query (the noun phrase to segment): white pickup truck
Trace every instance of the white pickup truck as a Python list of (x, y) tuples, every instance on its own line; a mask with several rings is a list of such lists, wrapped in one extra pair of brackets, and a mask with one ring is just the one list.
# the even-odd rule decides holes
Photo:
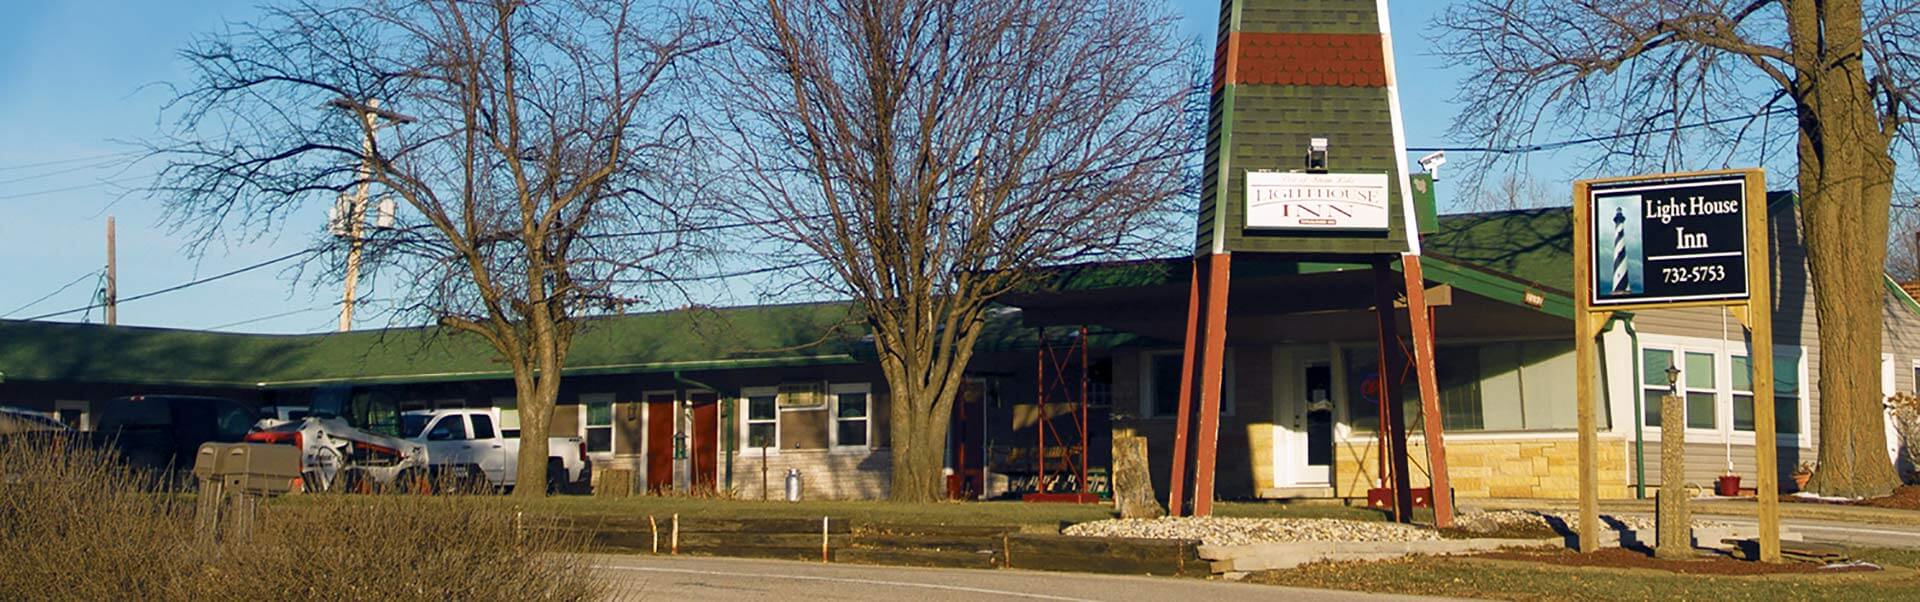
[[(443, 409), (427, 411), (411, 411), (401, 414), (401, 432), (408, 438), (424, 445), (426, 449), (425, 464), (436, 474), (473, 479), (483, 477), (489, 485), (505, 489), (516, 486), (520, 438), (504, 436), (496, 426), (492, 412), (482, 409)], [(548, 441), (547, 487), (549, 491), (572, 493), (586, 492), (592, 471), (583, 440), (578, 437), (551, 437)]]

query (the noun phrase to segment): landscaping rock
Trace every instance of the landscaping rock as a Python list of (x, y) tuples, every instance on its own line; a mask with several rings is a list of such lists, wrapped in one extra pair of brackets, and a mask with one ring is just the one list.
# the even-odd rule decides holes
[(1195, 539), (1212, 546), (1236, 546), (1260, 543), (1311, 542), (1395, 542), (1439, 540), (1440, 535), (1429, 529), (1395, 523), (1323, 519), (1193, 517), (1173, 517), (1156, 519), (1121, 519), (1097, 521), (1073, 525), (1063, 531), (1072, 536), (1174, 539)]

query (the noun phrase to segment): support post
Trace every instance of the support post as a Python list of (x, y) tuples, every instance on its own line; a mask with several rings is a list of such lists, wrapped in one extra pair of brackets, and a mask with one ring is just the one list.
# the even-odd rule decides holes
[(1661, 399), (1661, 416), (1662, 436), (1660, 445), (1662, 462), (1661, 470), (1662, 482), (1657, 494), (1656, 509), (1656, 557), (1669, 560), (1684, 560), (1693, 558), (1689, 501), (1684, 481), (1685, 416), (1683, 400), (1671, 391)]
[(1415, 370), (1419, 388), (1423, 414), (1423, 432), (1431, 476), (1429, 500), (1434, 512), (1434, 526), (1441, 529), (1450, 528), (1453, 522), (1453, 503), (1445, 452), (1443, 415), (1437, 402), (1437, 377), (1435, 367), (1435, 340), (1424, 295), (1425, 287), (1420, 256), (1406, 253), (1402, 258), (1407, 294), (1407, 304), (1414, 347)]
[(1179, 397), (1173, 446), (1168, 514), (1172, 516), (1183, 516), (1187, 514), (1184, 497), (1187, 472), (1189, 422), (1192, 411), (1195, 365), (1199, 360), (1198, 331), (1203, 309), (1201, 305), (1202, 269), (1202, 259), (1196, 256), (1192, 264), (1186, 334), (1184, 343), (1180, 393)]
[(113, 216), (108, 216), (106, 223), (106, 266), (103, 299), (106, 325), (111, 326), (117, 325), (117, 265), (116, 234), (115, 220)]
[[(1747, 175), (1747, 209), (1749, 298), (1743, 322), (1748, 326), (1754, 398), (1757, 509), (1759, 528), (1759, 560), (1766, 562), (1781, 562), (1778, 470), (1777, 463), (1776, 417), (1772, 315), (1772, 286), (1770, 277), (1774, 263), (1770, 251), (1770, 223), (1765, 192), (1764, 172), (1754, 171)], [(1760, 269), (1753, 269), (1754, 259), (1759, 259)]]
[(1387, 426), (1390, 445), (1383, 442), (1381, 453), (1389, 454), (1395, 498), (1395, 520), (1404, 523), (1412, 522), (1413, 503), (1409, 464), (1407, 454), (1405, 411), (1401, 398), (1400, 377), (1406, 373), (1406, 354), (1401, 352), (1394, 304), (1399, 281), (1394, 275), (1387, 255), (1373, 260), (1378, 338), (1383, 360), (1380, 370), (1380, 393), (1383, 406), (1386, 410), (1380, 418)]
[(1612, 312), (1594, 312), (1591, 305), (1591, 233), (1587, 231), (1589, 184), (1577, 181), (1574, 189), (1573, 204), (1575, 214), (1574, 273), (1574, 309), (1576, 360), (1576, 376), (1575, 381), (1578, 451), (1579, 503), (1577, 531), (1579, 552), (1585, 553), (1598, 551), (1600, 536), (1600, 523), (1598, 517), (1598, 457), (1597, 402), (1594, 389), (1598, 370), (1597, 341), (1598, 327)]
[(1204, 348), (1201, 358), (1200, 370), (1201, 384), (1197, 450), (1195, 459), (1194, 516), (1210, 516), (1213, 499), (1225, 351), (1224, 346), (1230, 282), (1230, 253), (1217, 253), (1209, 256), (1209, 269), (1204, 330)]

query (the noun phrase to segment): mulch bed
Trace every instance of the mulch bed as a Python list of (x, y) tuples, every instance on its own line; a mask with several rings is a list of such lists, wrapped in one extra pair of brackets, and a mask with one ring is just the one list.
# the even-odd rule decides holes
[(1478, 558), (1532, 562), (1562, 566), (1653, 569), (1684, 574), (1719, 575), (1822, 574), (1874, 570), (1867, 567), (1824, 569), (1819, 565), (1798, 562), (1766, 563), (1738, 560), (1721, 556), (1703, 556), (1698, 559), (1682, 561), (1661, 560), (1641, 552), (1619, 548), (1609, 548), (1586, 554), (1568, 551), (1539, 552), (1527, 551), (1504, 551), (1473, 555)]
[(1860, 506), (1905, 510), (1920, 510), (1920, 485), (1906, 485), (1898, 488), (1889, 496), (1856, 501), (1825, 500), (1788, 495), (1781, 496), (1780, 500), (1796, 503)]

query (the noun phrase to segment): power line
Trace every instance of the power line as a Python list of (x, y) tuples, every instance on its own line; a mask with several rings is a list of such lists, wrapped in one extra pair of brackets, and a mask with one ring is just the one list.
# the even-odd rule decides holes
[(1490, 146), (1474, 147), (1409, 147), (1407, 152), (1432, 152), (1436, 151), (1474, 153), (1503, 154), (1522, 154), (1559, 149), (1573, 146), (1661, 133), (1672, 132), (1759, 118), (1767, 116), (1794, 112), (1796, 109), (1783, 107), (1746, 115), (1638, 131), (1555, 142), (1517, 146), (1495, 147)]
[[(309, 249), (300, 251), (216, 275), (145, 293), (122, 298), (117, 301), (123, 303), (139, 300), (200, 285), (269, 266), (316, 252)], [(104, 303), (94, 303), (87, 306), (45, 314), (23, 319), (29, 321), (39, 320), (104, 307)]]
[(0, 195), (0, 200), (21, 198), (83, 189), (109, 185), (115, 185), (129, 183), (146, 178), (148, 176), (132, 176), (110, 180), (103, 180), (90, 183), (51, 189), (47, 189), (4, 195)]
[(97, 269), (94, 271), (84, 274), (50, 293), (24, 305), (0, 315), (0, 319), (30, 308), (55, 296), (56, 296), (89, 277), (97, 276), (103, 270)]
[(7, 171), (36, 168), (101, 159), (123, 157), (137, 154), (137, 151), (120, 151), (122, 152), (108, 153), (88, 156), (76, 157), (9, 166), (0, 166), (0, 171)]
[(230, 323), (207, 327), (203, 330), (218, 330), (255, 323), (278, 318), (316, 311), (332, 309), (336, 304), (324, 305), (294, 310)]
[(92, 170), (121, 164), (118, 160), (109, 160), (92, 163), (45, 172), (21, 176), (5, 180), (0, 180), (0, 185), (12, 184), (32, 180), (42, 179), (74, 172)]

